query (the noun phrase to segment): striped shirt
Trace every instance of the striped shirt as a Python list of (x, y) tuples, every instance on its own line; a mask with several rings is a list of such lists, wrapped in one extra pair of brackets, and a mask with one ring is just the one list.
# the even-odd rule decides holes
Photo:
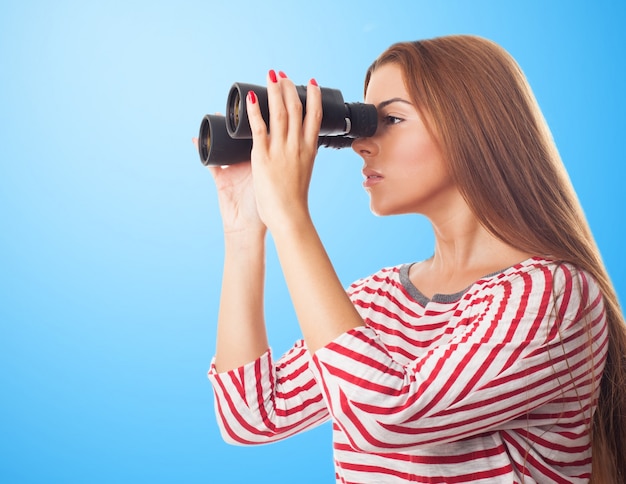
[(409, 265), (386, 268), (349, 286), (349, 295), (366, 325), (346, 332), (311, 356), (302, 340), (275, 362), (270, 350), (255, 361), (235, 370), (217, 374), (213, 364), (208, 375), (214, 387), (217, 419), (224, 439), (233, 444), (258, 444), (279, 440), (332, 419), (336, 479), (338, 483), (472, 482), (477, 483), (565, 483), (588, 482), (592, 468), (589, 429), (606, 355), (607, 335), (603, 298), (591, 276), (566, 264), (557, 264), (541, 258), (532, 258), (499, 273), (486, 276), (460, 294), (425, 297), (409, 282)]

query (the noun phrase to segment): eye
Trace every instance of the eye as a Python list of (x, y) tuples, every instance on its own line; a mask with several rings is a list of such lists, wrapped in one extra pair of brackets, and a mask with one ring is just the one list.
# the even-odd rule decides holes
[(396, 116), (390, 115), (384, 115), (382, 119), (382, 123), (385, 125), (393, 125), (401, 123), (403, 119)]

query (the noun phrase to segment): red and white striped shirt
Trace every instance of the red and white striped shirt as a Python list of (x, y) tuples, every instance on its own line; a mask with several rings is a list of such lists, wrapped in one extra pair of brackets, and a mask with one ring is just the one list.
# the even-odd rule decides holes
[(501, 483), (563, 483), (588, 482), (591, 468), (590, 424), (606, 355), (607, 332), (602, 295), (592, 277), (569, 266), (534, 257), (497, 274), (482, 278), (461, 294), (424, 297), (408, 280), (409, 265), (387, 268), (354, 283), (347, 292), (367, 325), (343, 334), (311, 356), (301, 340), (275, 363), (270, 352), (241, 368), (218, 374), (212, 366), (208, 376), (214, 387), (217, 417), (224, 439), (235, 444), (260, 444), (282, 439), (332, 418), (336, 479), (342, 483), (466, 482)]

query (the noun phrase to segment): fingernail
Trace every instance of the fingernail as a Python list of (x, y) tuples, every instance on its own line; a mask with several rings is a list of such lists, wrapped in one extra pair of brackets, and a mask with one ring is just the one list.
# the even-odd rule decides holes
[(279, 71), (279, 76), (284, 79), (288, 77), (287, 76), (283, 71)]
[(255, 91), (249, 91), (248, 94), (248, 98), (250, 103), (252, 104), (256, 104), (257, 100), (256, 96), (254, 92)]
[(276, 83), (277, 81), (277, 79), (276, 74), (274, 70), (270, 70), (269, 73), (269, 75), (271, 82)]
[(317, 82), (313, 77), (310, 81), (311, 84), (315, 86), (318, 86), (318, 83)]

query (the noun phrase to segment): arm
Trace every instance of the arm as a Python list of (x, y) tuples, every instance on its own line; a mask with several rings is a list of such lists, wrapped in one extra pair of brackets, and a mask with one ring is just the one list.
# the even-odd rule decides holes
[(329, 417), (320, 391), (309, 368), (310, 356), (302, 341), (298, 343), (282, 358), (274, 364), (268, 345), (263, 314), (263, 298), (266, 228), (258, 216), (251, 178), (250, 164), (242, 163), (224, 169), (217, 167), (210, 168), (216, 184), (224, 229), (225, 255), (218, 323), (216, 356), (209, 372), (209, 378), (214, 388), (217, 420), (225, 441), (238, 444), (265, 443), (281, 439), (319, 424)]
[(265, 245), (266, 228), (258, 216), (254, 194), (250, 163), (240, 163), (227, 168), (210, 167), (216, 186), (223, 225), (225, 254), (218, 322), (215, 366), (220, 372), (233, 369), (255, 360), (268, 350), (268, 344), (265, 326), (263, 301), (264, 293)]
[(298, 223), (290, 224), (286, 223), (272, 233), (274, 238), (282, 269), (307, 347), (313, 353), (326, 345), (342, 334), (354, 328), (363, 327), (364, 323), (345, 291), (333, 267), (310, 219), (307, 218)]
[(269, 134), (254, 95), (249, 96), (247, 104), (249, 120), (253, 135), (252, 165), (257, 204), (261, 218), (272, 233), (283, 272), (306, 344), (312, 353), (350, 329), (363, 326), (363, 322), (347, 295), (328, 257), (311, 220), (308, 208), (308, 189), (314, 160), (317, 150), (317, 142), (322, 114), (320, 89), (313, 80), (307, 87), (306, 116), (302, 122), (302, 104), (291, 81), (283, 76), (278, 79), (272, 71), (268, 77), (268, 98), (270, 114), (270, 130)]
[(264, 268), (265, 260), (264, 241), (265, 235), (263, 230), (248, 230), (225, 234), (225, 256), (218, 318), (215, 365), (219, 372), (233, 369), (255, 360), (267, 351), (268, 343), (264, 319), (263, 299), (264, 295)]

